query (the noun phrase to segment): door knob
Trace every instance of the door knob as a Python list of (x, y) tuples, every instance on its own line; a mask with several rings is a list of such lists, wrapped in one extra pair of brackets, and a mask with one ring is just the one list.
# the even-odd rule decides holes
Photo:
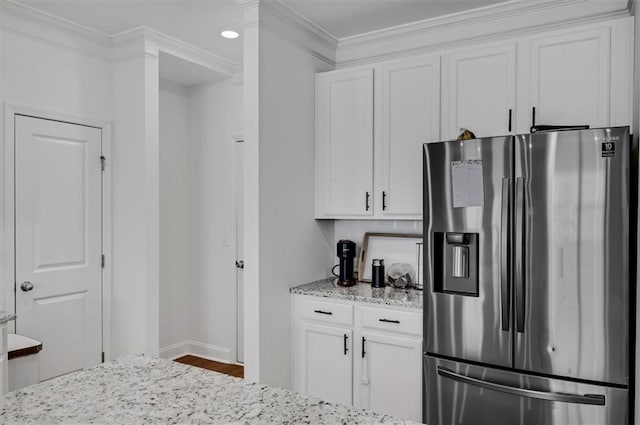
[(240, 260), (241, 261), (236, 261), (235, 263), (236, 267), (240, 269), (244, 269), (244, 261)]
[(29, 282), (30, 281), (24, 281), (20, 286), (21, 290), (25, 292), (31, 291), (34, 287), (33, 283)]

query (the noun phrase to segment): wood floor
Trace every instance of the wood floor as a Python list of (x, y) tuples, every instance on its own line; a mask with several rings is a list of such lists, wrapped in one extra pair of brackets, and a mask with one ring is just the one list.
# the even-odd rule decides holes
[(174, 360), (177, 362), (218, 372), (232, 376), (242, 378), (244, 378), (244, 367), (240, 365), (228, 364), (218, 362), (190, 355), (187, 355)]

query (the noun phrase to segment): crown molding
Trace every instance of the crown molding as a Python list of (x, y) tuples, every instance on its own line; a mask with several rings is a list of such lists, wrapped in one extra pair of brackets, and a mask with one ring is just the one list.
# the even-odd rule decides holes
[(230, 78), (239, 64), (213, 54), (206, 50), (147, 27), (139, 27), (112, 35), (113, 57), (114, 62), (119, 62), (146, 55), (158, 56), (160, 52), (174, 56), (224, 75)]
[(296, 12), (279, 0), (236, 0), (237, 4), (242, 5), (244, 21), (243, 25), (245, 30), (258, 26), (262, 29), (269, 30), (298, 46), (308, 51), (315, 57), (335, 67), (336, 49), (339, 41), (323, 29)]
[(270, 13), (278, 17), (293, 28), (324, 48), (334, 52), (338, 45), (338, 39), (328, 32), (290, 7), (281, 0), (272, 0), (268, 2), (264, 2), (267, 10)]
[(631, 4), (629, 0), (514, 0), (507, 2), (397, 26), (381, 30), (339, 39), (336, 57), (336, 61), (340, 67), (357, 65), (397, 57), (404, 54), (428, 51), (446, 44), (492, 37), (498, 35), (522, 33), (535, 27), (540, 27), (582, 22), (598, 19), (629, 16)]
[(20, 36), (27, 39), (36, 40), (54, 46), (67, 49), (90, 57), (110, 61), (111, 37), (106, 34), (26, 5), (9, 0), (0, 0), (0, 14), (4, 15), (0, 24), (1, 28), (8, 33)]
[(195, 63), (230, 77), (242, 64), (216, 55), (196, 46), (147, 27), (140, 27), (110, 35), (11, 0), (0, 0), (0, 11), (3, 16), (1, 24), (2, 29), (10, 33), (56, 46), (72, 50), (84, 55), (108, 61), (118, 62), (144, 56), (149, 57), (157, 56), (160, 51)]

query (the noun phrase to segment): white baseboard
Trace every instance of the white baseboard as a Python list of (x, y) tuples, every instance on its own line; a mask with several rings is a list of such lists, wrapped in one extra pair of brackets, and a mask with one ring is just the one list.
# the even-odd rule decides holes
[(226, 363), (235, 363), (231, 358), (231, 350), (228, 348), (191, 340), (187, 340), (164, 347), (159, 350), (159, 357), (172, 360), (187, 355), (192, 355), (215, 361)]
[(166, 359), (173, 360), (183, 356), (189, 354), (189, 341), (184, 341), (164, 347), (160, 348), (159, 353), (159, 357)]

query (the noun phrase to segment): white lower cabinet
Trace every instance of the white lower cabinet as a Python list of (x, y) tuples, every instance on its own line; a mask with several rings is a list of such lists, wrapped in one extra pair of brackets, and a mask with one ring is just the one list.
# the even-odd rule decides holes
[(294, 369), (296, 391), (328, 401), (346, 404), (418, 422), (422, 421), (422, 314), (420, 310), (338, 300), (332, 301), (311, 296), (293, 295)]
[(301, 358), (303, 365), (302, 388), (298, 391), (327, 401), (345, 404), (352, 404), (352, 330), (312, 323), (304, 321), (300, 325), (302, 341), (301, 352)]
[(355, 405), (370, 410), (420, 422), (421, 418), (422, 387), (421, 383), (422, 371), (421, 352), (422, 340), (418, 338), (373, 332), (362, 332), (357, 340), (361, 347), (361, 353), (356, 353), (357, 357), (355, 371)]

